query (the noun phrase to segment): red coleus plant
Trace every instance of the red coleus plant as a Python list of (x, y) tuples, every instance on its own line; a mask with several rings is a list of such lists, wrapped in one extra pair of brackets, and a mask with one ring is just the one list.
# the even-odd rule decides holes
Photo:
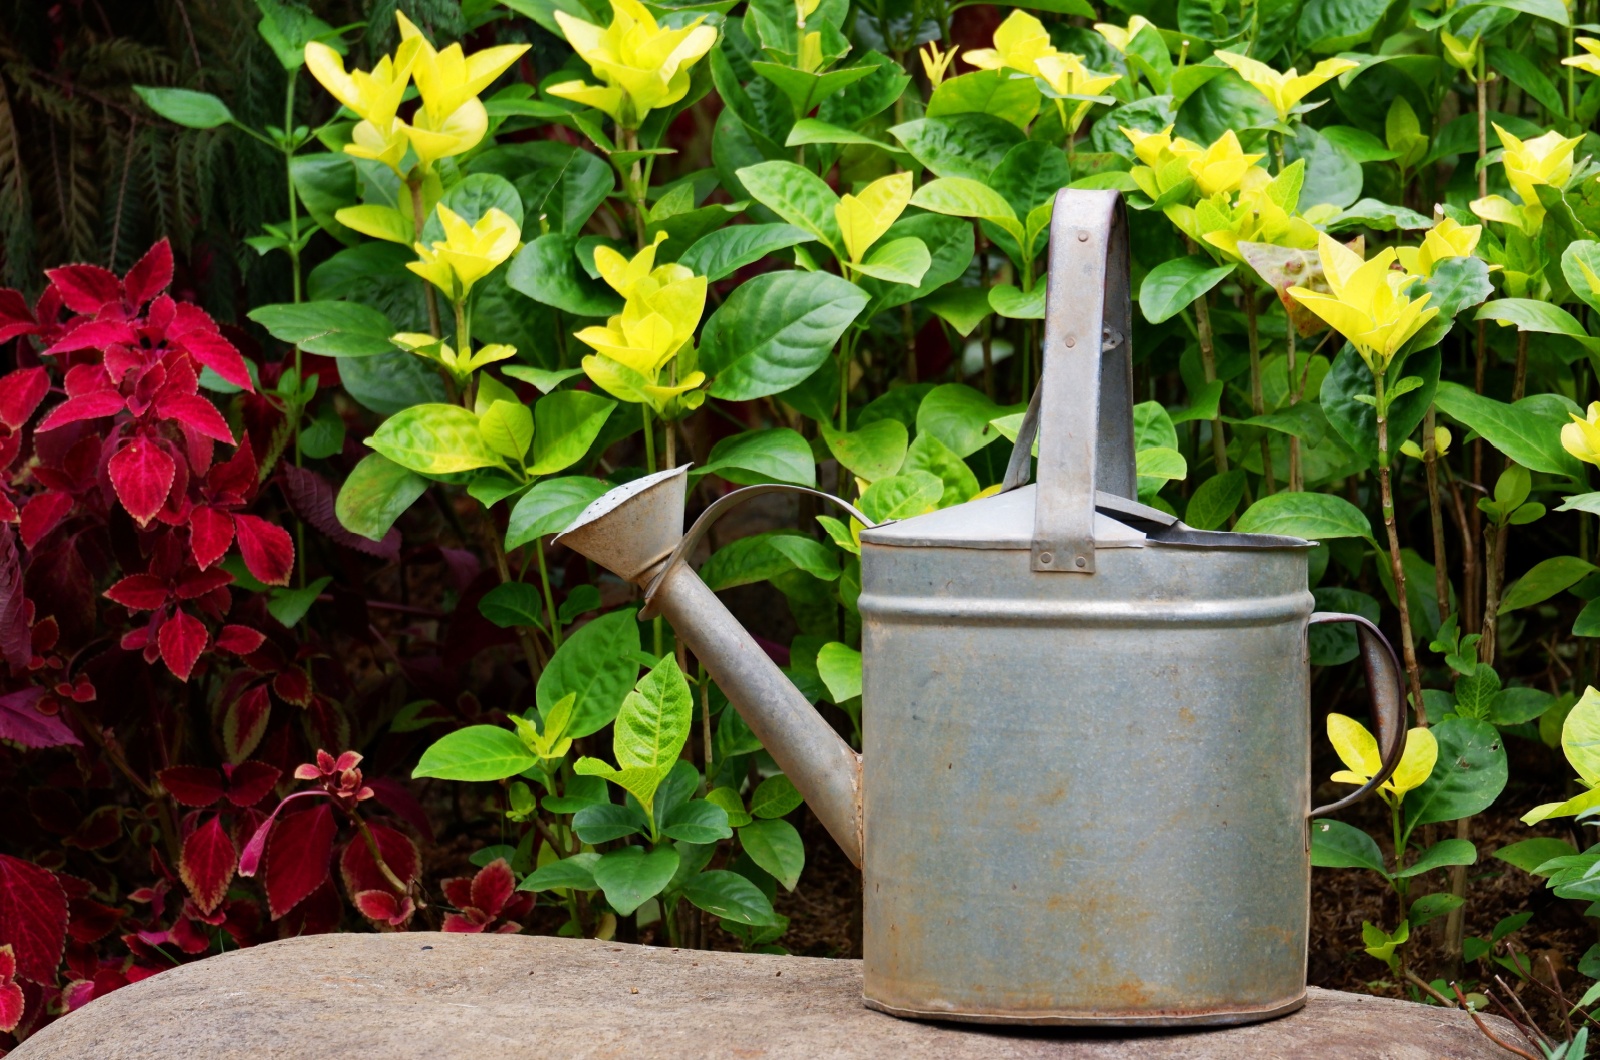
[(515, 878), (505, 858), (499, 858), (482, 867), (471, 879), (463, 877), (443, 880), (441, 886), (446, 898), (458, 910), (444, 917), (442, 928), (445, 932), (468, 933), (517, 933), (523, 927), (516, 919), (527, 915), (534, 905), (534, 893), (515, 891)]

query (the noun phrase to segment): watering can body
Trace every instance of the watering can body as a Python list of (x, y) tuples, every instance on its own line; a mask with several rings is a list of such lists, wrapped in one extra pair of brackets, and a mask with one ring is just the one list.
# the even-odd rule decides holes
[[(1385, 769), (1339, 806), (1372, 790), (1398, 762), (1404, 725), (1395, 659), (1378, 632), (1357, 616), (1313, 614), (1305, 540), (1196, 530), (1136, 501), (1126, 237), (1115, 192), (1060, 192), (1053, 223), (1043, 377), (1023, 422), (1002, 493), (862, 532), (863, 753), (858, 757), (826, 724), (683, 561), (713, 520), (756, 486), (718, 499), (683, 536), (684, 470), (662, 472), (603, 496), (558, 539), (647, 589), (646, 611), (665, 614), (864, 875), (864, 1002), (896, 1016), (1016, 1024), (1209, 1025), (1268, 1019), (1304, 1004), (1309, 883), (1310, 741), (1308, 630), (1315, 621), (1355, 622)], [(1038, 484), (1027, 484), (1033, 435), (1038, 434)]]

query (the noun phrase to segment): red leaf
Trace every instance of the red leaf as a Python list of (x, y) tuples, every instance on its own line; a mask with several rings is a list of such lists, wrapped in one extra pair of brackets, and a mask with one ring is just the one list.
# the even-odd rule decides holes
[(208, 634), (203, 624), (197, 618), (179, 609), (160, 629), (158, 642), (161, 656), (175, 676), (186, 682), (208, 641)]
[(272, 684), (273, 691), (286, 702), (303, 707), (309, 704), (311, 697), (311, 687), (306, 673), (297, 667), (292, 667), (279, 672), (274, 678)]
[(23, 990), (17, 984), (8, 981), (0, 984), (0, 1032), (12, 1032), (21, 1022), (25, 1007)]
[(48, 372), (42, 366), (13, 371), (0, 378), (0, 422), (15, 430), (20, 429), (33, 414), (48, 392), (49, 388)]
[(34, 686), (0, 697), (0, 739), (11, 740), (29, 748), (38, 749), (57, 746), (81, 745), (81, 741), (59, 715), (46, 715), (39, 712), (35, 705), (46, 695), (46, 688)]
[(206, 476), (206, 489), (215, 495), (216, 500), (228, 503), (242, 503), (252, 496), (256, 488), (258, 471), (254, 452), (246, 437), (229, 460), (212, 468)]
[(204, 436), (228, 444), (234, 444), (233, 435), (222, 415), (210, 401), (198, 395), (180, 395), (160, 400), (157, 406), (157, 413), (164, 418), (175, 420)]
[(202, 569), (209, 568), (226, 554), (234, 536), (234, 518), (221, 510), (206, 506), (199, 506), (192, 511), (190, 517), (190, 543), (196, 562)]
[(120, 413), (127, 405), (121, 393), (113, 389), (97, 389), (69, 398), (50, 410), (36, 428), (36, 432), (47, 432), (69, 423), (106, 417)]
[(122, 298), (122, 284), (114, 274), (103, 268), (94, 265), (76, 264), (45, 271), (66, 307), (77, 313), (95, 313), (108, 302), (120, 302)]
[(325, 792), (320, 790), (309, 790), (294, 793), (281, 800), (278, 805), (255, 829), (252, 835), (240, 853), (239, 866), (239, 875), (243, 877), (253, 877), (260, 867), (267, 843), (278, 816), (289, 804), (299, 799), (310, 797), (327, 797)]
[(444, 918), (440, 929), (446, 933), (482, 933), (487, 923), (458, 913), (449, 913)]
[(127, 271), (124, 281), (126, 299), (130, 306), (136, 309), (156, 296), (173, 281), (173, 257), (169, 241), (164, 238), (151, 247), (149, 251)]
[(230, 760), (242, 761), (256, 748), (265, 732), (270, 716), (271, 702), (267, 687), (262, 683), (248, 689), (230, 704), (224, 717), (223, 732), (224, 747)]
[(315, 471), (285, 463), (281, 470), (285, 492), (296, 512), (307, 522), (339, 545), (391, 561), (398, 560), (402, 537), (393, 526), (380, 543), (347, 530), (338, 520), (335, 511), (337, 492), (333, 485)]
[(115, 490), (124, 507), (140, 526), (146, 525), (162, 507), (171, 488), (176, 474), (176, 465), (170, 456), (151, 439), (140, 436), (127, 443), (108, 463), (108, 471)]
[(85, 944), (97, 942), (115, 930), (124, 915), (125, 910), (103, 904), (84, 897), (69, 897), (69, 936), (73, 941)]
[(472, 907), (472, 879), (465, 877), (456, 877), (447, 879), (441, 881), (441, 888), (448, 902), (459, 909), (467, 909)]
[(357, 893), (352, 899), (359, 912), (374, 922), (395, 927), (403, 927), (415, 913), (414, 903), (409, 897), (397, 898), (391, 890), (370, 890)]
[[(137, 344), (138, 338), (133, 329), (127, 322), (115, 319), (87, 321), (73, 328), (46, 350), (46, 354), (54, 355), (85, 349), (107, 350), (112, 347), (130, 347)], [(110, 374), (113, 379), (120, 378), (121, 373), (112, 370)]]
[(189, 835), (183, 846), (179, 867), (181, 877), (202, 912), (209, 914), (218, 906), (226, 895), (228, 885), (233, 878), (237, 852), (218, 815), (213, 817), (204, 825)]
[(182, 805), (199, 808), (210, 806), (224, 795), (223, 779), (217, 770), (198, 766), (177, 766), (158, 771), (157, 778), (170, 794)]
[(110, 587), (103, 596), (132, 610), (139, 611), (157, 610), (167, 602), (169, 591), (167, 584), (155, 575), (144, 573), (127, 576)]
[(177, 343), (202, 365), (209, 367), (225, 380), (250, 392), (255, 391), (245, 360), (234, 346), (218, 332), (216, 325), (206, 313), (198, 307), (187, 303), (177, 304), (174, 320), (168, 331), (168, 339)]
[[(352, 897), (359, 892), (370, 890), (387, 890), (394, 892), (394, 888), (378, 867), (363, 837), (358, 834), (345, 846), (340, 859), (340, 871), (346, 890)], [(369, 822), (368, 827), (390, 871), (403, 882), (410, 883), (420, 875), (420, 859), (416, 848), (409, 837), (395, 829), (377, 822)]]
[(227, 571), (219, 568), (207, 571), (191, 571), (180, 578), (176, 587), (175, 594), (179, 600), (191, 600), (199, 598), (231, 584), (234, 580), (233, 575)]
[[(0, 524), (0, 655), (14, 667), (26, 667), (32, 660), (32, 641), (20, 561), (14, 536), (8, 524)], [(38, 572), (36, 565), (30, 569)]]
[(338, 828), (332, 807), (324, 802), (309, 810), (282, 818), (273, 828), (267, 844), (264, 884), (272, 918), (279, 919), (329, 878), (333, 842)]
[(481, 910), (492, 918), (502, 911), (514, 892), (515, 880), (508, 862), (503, 858), (497, 858), (479, 870), (473, 879), (471, 888), (472, 906)]
[(36, 333), (39, 329), (33, 314), (21, 293), (13, 289), (0, 289), (0, 345), (20, 335)]
[(36, 864), (0, 853), (0, 944), (10, 945), (14, 951), (18, 975), (42, 985), (53, 985), (64, 948), (68, 918), (67, 897), (54, 874)]
[(70, 494), (58, 492), (46, 492), (34, 496), (20, 512), (19, 531), (24, 547), (31, 549), (62, 521), (74, 506), (74, 499)]
[(236, 766), (223, 768), (228, 774), (228, 799), (236, 806), (243, 808), (257, 804), (270, 793), (281, 775), (281, 771), (276, 767), (262, 761), (245, 761)]
[(233, 517), (241, 555), (248, 570), (259, 580), (268, 585), (287, 585), (294, 565), (294, 551), (293, 540), (287, 531), (256, 516), (240, 514)]
[(433, 842), (434, 834), (431, 825), (422, 806), (410, 792), (396, 780), (385, 777), (368, 777), (365, 782), (373, 791), (377, 802), (411, 826), (428, 842)]
[(223, 627), (216, 641), (216, 647), (238, 655), (247, 655), (259, 649), (265, 640), (264, 635), (255, 629), (243, 625), (229, 624)]

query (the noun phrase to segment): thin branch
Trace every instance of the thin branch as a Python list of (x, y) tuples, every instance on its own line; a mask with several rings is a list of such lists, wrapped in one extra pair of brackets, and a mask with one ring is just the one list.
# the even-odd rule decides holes
[(1500, 1039), (1493, 1032), (1475, 1011), (1468, 1005), (1457, 984), (1453, 981), (1450, 986), (1460, 1002), (1460, 1006), (1466, 1010), (1481, 1033), (1492, 1042), (1503, 1049), (1527, 1060), (1541, 1060), (1538, 1056)]

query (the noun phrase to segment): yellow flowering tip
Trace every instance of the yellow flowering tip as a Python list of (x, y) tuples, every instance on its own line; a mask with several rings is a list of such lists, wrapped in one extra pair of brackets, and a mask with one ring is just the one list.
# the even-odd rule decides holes
[(1146, 165), (1154, 168), (1164, 160), (1164, 156), (1171, 150), (1173, 125), (1169, 124), (1158, 133), (1150, 133), (1120, 125), (1119, 130), (1130, 142), (1137, 158)]
[(1594, 402), (1587, 407), (1586, 416), (1571, 415), (1571, 421), (1562, 427), (1561, 440), (1564, 450), (1581, 461), (1600, 466), (1600, 402)]
[(596, 247), (594, 256), (596, 267), (604, 281), (624, 298), (629, 297), (635, 284), (652, 273), (657, 247), (669, 237), (664, 231), (658, 233), (652, 242), (640, 250), (630, 259), (614, 249), (603, 244)]
[(1441, 40), (1447, 60), (1454, 66), (1465, 71), (1474, 71), (1478, 61), (1478, 52), (1481, 35), (1475, 35), (1470, 42), (1461, 40), (1446, 31), (1441, 33)]
[(342, 104), (365, 120), (379, 127), (386, 127), (396, 114), (410, 77), (415, 51), (404, 47), (399, 51), (400, 61), (384, 56), (371, 72), (356, 70), (347, 72), (341, 55), (328, 45), (313, 40), (305, 45), (304, 54), (307, 68), (318, 82)]
[(1081, 56), (1071, 53), (1054, 53), (1039, 57), (1035, 63), (1037, 75), (1047, 82), (1054, 92), (1062, 96), (1089, 96), (1098, 95), (1121, 79), (1121, 74), (1104, 74), (1089, 70), (1084, 64)]
[(860, 262), (874, 243), (878, 241), (903, 212), (911, 200), (913, 180), (910, 172), (899, 172), (872, 182), (858, 195), (846, 193), (834, 210), (850, 262)]
[(1495, 123), (1494, 128), (1504, 148), (1502, 162), (1508, 181), (1521, 199), (1530, 219), (1542, 220), (1543, 214), (1535, 189), (1539, 184), (1562, 185), (1570, 175), (1573, 167), (1573, 152), (1583, 137), (1563, 137), (1553, 130), (1528, 141), (1521, 140)]
[(820, 6), (821, 0), (794, 0), (797, 15), (796, 22), (797, 28), (804, 29), (806, 25), (806, 21)]
[(398, 119), (392, 119), (381, 128), (368, 121), (361, 121), (352, 129), (352, 141), (344, 146), (343, 151), (351, 156), (380, 162), (404, 177), (400, 167), (410, 144), (410, 138), (407, 133), (409, 127)]
[(1392, 247), (1365, 261), (1355, 252), (1324, 233), (1319, 237), (1319, 258), (1331, 292), (1323, 293), (1296, 286), (1289, 289), (1289, 295), (1349, 340), (1373, 373), (1385, 372), (1399, 350), (1439, 312), (1437, 308), (1425, 308), (1430, 295), (1411, 298), (1404, 292), (1417, 277), (1389, 268), (1398, 258)]
[(1562, 64), (1574, 67), (1596, 75), (1600, 75), (1600, 40), (1586, 37), (1579, 37), (1574, 40), (1588, 54), (1570, 56), (1563, 59)]
[(960, 49), (959, 45), (952, 46), (948, 51), (940, 51), (937, 42), (929, 41), (919, 53), (924, 71), (932, 87), (936, 88), (941, 84)]
[(437, 160), (462, 154), (476, 147), (487, 133), (488, 117), (486, 109), (479, 99), (473, 97), (468, 99), (436, 127), (426, 108), (419, 108), (413, 116), (413, 124), (397, 123), (405, 132), (424, 169), (428, 169)]
[(1189, 169), (1202, 195), (1207, 196), (1230, 193), (1238, 188), (1248, 169), (1265, 156), (1261, 154), (1245, 154), (1234, 131), (1230, 129), (1201, 153), (1189, 160)]
[[(555, 16), (563, 34), (605, 87), (619, 91), (620, 96), (603, 98), (616, 109), (607, 111), (623, 128), (637, 128), (649, 111), (677, 103), (689, 92), (689, 68), (709, 51), (717, 39), (717, 31), (698, 18), (680, 29), (664, 29), (638, 0), (612, 0), (614, 18), (605, 29), (557, 10)], [(570, 91), (575, 82), (562, 86)], [(564, 91), (561, 98), (574, 98)]]
[(1330, 80), (1358, 66), (1354, 60), (1336, 58), (1320, 61), (1308, 74), (1300, 75), (1294, 67), (1285, 73), (1280, 73), (1264, 63), (1240, 54), (1220, 50), (1214, 53), (1217, 58), (1235, 70), (1245, 82), (1262, 94), (1274, 108), (1280, 121), (1286, 121), (1293, 108), (1306, 96)]
[(1465, 226), (1447, 217), (1427, 232), (1419, 246), (1397, 248), (1398, 261), (1406, 271), (1421, 277), (1429, 277), (1440, 262), (1451, 258), (1471, 256), (1482, 233), (1482, 225)]
[(441, 202), (435, 209), (446, 238), (432, 242), (431, 247), (414, 244), (420, 260), (406, 264), (408, 268), (432, 282), (454, 299), (464, 298), (473, 285), (510, 257), (520, 243), (520, 229), (514, 219), (497, 208), (491, 208), (474, 224), (470, 224)]
[(1154, 24), (1140, 15), (1133, 15), (1125, 28), (1106, 23), (1095, 23), (1093, 29), (1098, 33), (1114, 48), (1121, 53), (1126, 53), (1129, 44), (1144, 28)]
[[(1347, 769), (1336, 772), (1329, 778), (1336, 782), (1360, 785), (1366, 783), (1382, 769), (1382, 762), (1376, 739), (1361, 723), (1345, 715), (1330, 712), (1327, 723), (1329, 739)], [(1421, 785), (1430, 777), (1437, 760), (1437, 742), (1430, 730), (1416, 726), (1407, 732), (1401, 760), (1394, 772), (1380, 787), (1385, 794), (1398, 799)]]
[(1021, 10), (1014, 10), (995, 31), (992, 49), (977, 49), (968, 51), (966, 61), (970, 64), (983, 69), (1009, 68), (1030, 75), (1039, 75), (1037, 60), (1057, 53), (1046, 29), (1037, 18)]

